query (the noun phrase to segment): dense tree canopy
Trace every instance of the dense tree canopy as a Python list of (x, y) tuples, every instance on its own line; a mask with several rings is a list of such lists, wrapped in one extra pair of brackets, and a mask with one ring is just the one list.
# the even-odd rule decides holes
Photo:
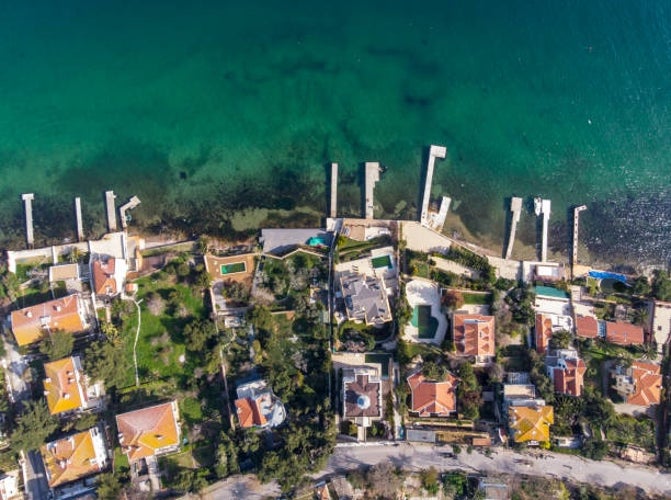
[(50, 414), (46, 404), (43, 400), (38, 401), (29, 401), (25, 404), (24, 409), (18, 418), (16, 427), (11, 437), (12, 446), (17, 451), (21, 450), (28, 451), (38, 449), (58, 427), (58, 420)]

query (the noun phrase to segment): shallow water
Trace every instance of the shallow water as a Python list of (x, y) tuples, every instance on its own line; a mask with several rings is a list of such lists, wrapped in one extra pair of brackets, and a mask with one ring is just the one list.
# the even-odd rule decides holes
[[(158, 226), (176, 221), (195, 230), (226, 231), (230, 214), (249, 206), (290, 209), (307, 204), (324, 211), (325, 162), (341, 163), (341, 213), (359, 212), (358, 166), (364, 161), (380, 161), (388, 168), (376, 191), (380, 215), (415, 216), (423, 151), (431, 143), (448, 145), (449, 158), (437, 165), (433, 194), (452, 196), (459, 217), (475, 235), (500, 240), (505, 226), (505, 197), (541, 195), (553, 199), (555, 232), (560, 242), (569, 204), (588, 203), (583, 234), (590, 250), (602, 256), (616, 254), (632, 262), (669, 259), (671, 115), (671, 4), (660, 2), (540, 2), (516, 1), (423, 2), (417, 7), (404, 1), (336, 3), (262, 1), (241, 3), (214, 1), (179, 2), (73, 1), (62, 4), (37, 0), (5, 8), (0, 19), (0, 201), (1, 229), (7, 237), (21, 227), (20, 192), (35, 191), (37, 238), (64, 236), (63, 226), (71, 227), (72, 195), (82, 196), (87, 230), (103, 229), (102, 190), (114, 189), (121, 199), (137, 193), (144, 202), (133, 214), (137, 223)], [(532, 241), (533, 231), (521, 231), (522, 240)]]

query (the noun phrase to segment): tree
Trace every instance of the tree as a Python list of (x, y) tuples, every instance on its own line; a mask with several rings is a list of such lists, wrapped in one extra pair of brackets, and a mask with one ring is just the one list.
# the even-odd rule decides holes
[(448, 308), (451, 311), (460, 309), (463, 305), (465, 301), (463, 295), (460, 291), (456, 290), (449, 290), (443, 297), (442, 301), (444, 306)]
[(119, 498), (122, 488), (122, 483), (118, 476), (111, 473), (105, 473), (98, 476), (98, 484), (97, 493), (99, 498)]
[(423, 488), (431, 495), (436, 496), (439, 488), (438, 477), (438, 473), (434, 466), (428, 469), (424, 469), (420, 471), (420, 477)]
[(388, 499), (395, 498), (397, 493), (400, 489), (402, 483), (402, 479), (395, 467), (389, 461), (385, 461), (372, 466), (368, 471), (366, 475), (367, 484), (370, 490), (374, 493), (376, 497)]
[(103, 381), (107, 387), (125, 387), (127, 380), (127, 374), (130, 368), (130, 362), (125, 355), (124, 349), (115, 346), (111, 343), (106, 341), (98, 341), (90, 344), (85, 352), (84, 361), (84, 367), (85, 371), (93, 381)]
[(16, 427), (11, 437), (12, 446), (16, 452), (21, 450), (28, 451), (38, 449), (58, 427), (58, 420), (50, 414), (46, 404), (43, 400), (38, 401), (29, 401), (25, 404), (24, 409), (18, 418)]
[(571, 333), (566, 330), (561, 330), (553, 333), (549, 341), (549, 345), (551, 349), (567, 349), (570, 345), (572, 337)]
[(105, 321), (101, 323), (101, 331), (106, 337), (109, 342), (115, 346), (120, 346), (122, 343), (122, 339), (119, 332), (117, 327), (111, 322)]
[(202, 351), (211, 338), (216, 337), (217, 333), (216, 325), (212, 321), (197, 319), (187, 324), (183, 331), (184, 332), (186, 349), (196, 352)]
[(646, 276), (638, 276), (634, 281), (632, 285), (632, 294), (640, 296), (647, 296), (651, 293), (651, 289), (649, 281)]
[(473, 367), (470, 363), (466, 362), (459, 367), (459, 377), (460, 381), (457, 387), (457, 398), (460, 408), (460, 413), (467, 419), (474, 420), (479, 418), (480, 392), (477, 380)]
[(659, 300), (666, 301), (671, 300), (671, 279), (669, 278), (669, 274), (665, 271), (660, 270), (656, 270), (653, 274), (652, 289), (652, 295)]
[(47, 356), (50, 361), (58, 360), (69, 356), (72, 352), (74, 345), (74, 337), (72, 334), (58, 330), (43, 340), (38, 350), (43, 354)]
[(165, 310), (166, 306), (165, 302), (161, 295), (155, 292), (148, 293), (146, 300), (147, 308), (150, 313), (155, 316), (161, 316)]

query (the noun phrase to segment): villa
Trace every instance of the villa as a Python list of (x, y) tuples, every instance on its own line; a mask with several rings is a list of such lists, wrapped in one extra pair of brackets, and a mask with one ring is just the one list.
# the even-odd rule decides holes
[(576, 327), (576, 335), (583, 338), (594, 339), (602, 336), (601, 329), (599, 323), (596, 318), (591, 316), (587, 316), (577, 315), (575, 323)]
[(180, 446), (181, 433), (179, 423), (179, 412), (177, 402), (173, 401), (117, 415), (116, 419), (119, 443), (123, 452), (128, 458), (131, 463), (138, 461), (144, 458), (153, 457), (176, 451)]
[(378, 373), (367, 367), (361, 367), (348, 370), (343, 373), (343, 392), (342, 396), (343, 402), (343, 418), (346, 420), (353, 420), (355, 424), (361, 428), (371, 427), (373, 420), (378, 420), (382, 418), (382, 385)]
[(237, 394), (238, 398), (235, 402), (236, 411), (241, 428), (270, 428), (279, 426), (286, 419), (286, 411), (282, 402), (274, 394), (271, 389), (267, 387), (266, 382), (262, 380), (258, 380), (240, 385), (237, 389)]
[(126, 261), (118, 258), (96, 255), (91, 258), (90, 264), (91, 268), (92, 286), (94, 293), (98, 296), (114, 297), (118, 295), (122, 292), (125, 281), (127, 269)]
[(77, 356), (46, 363), (44, 367), (46, 377), (43, 381), (44, 393), (50, 413), (53, 415), (89, 409), (101, 405), (102, 388), (100, 384), (89, 384), (81, 366), (81, 359)]
[(540, 399), (538, 404), (531, 405), (517, 406), (511, 405), (508, 409), (508, 416), (510, 435), (514, 442), (519, 443), (527, 443), (531, 445), (550, 441), (550, 427), (554, 422), (553, 406), (545, 406), (543, 401), (540, 405)]
[(579, 358), (576, 351), (572, 349), (562, 349), (550, 353), (546, 358), (546, 366), (548, 375), (554, 384), (555, 392), (577, 397), (581, 396), (584, 383), (584, 376), (587, 370), (586, 366), (583, 360)]
[(386, 290), (382, 279), (346, 271), (340, 274), (340, 286), (348, 319), (357, 322), (362, 322), (368, 325), (380, 325), (392, 320), (392, 315)]
[(420, 417), (448, 417), (456, 412), (456, 394), (457, 378), (449, 372), (443, 381), (436, 381), (428, 380), (421, 372), (417, 372), (407, 378), (408, 384), (411, 390), (411, 404), (409, 411)]
[(26, 346), (40, 341), (48, 335), (58, 331), (74, 334), (84, 332), (89, 326), (86, 317), (84, 304), (79, 295), (75, 294), (11, 312), (10, 320), (12, 330), (18, 346)]
[(54, 488), (103, 471), (107, 467), (108, 459), (108, 451), (101, 429), (97, 426), (88, 430), (43, 445), (40, 450), (44, 464), (49, 487)]
[(495, 318), (492, 316), (488, 316), (476, 314), (469, 314), (455, 313), (453, 316), (453, 337), (457, 352), (457, 355), (474, 358), (477, 363), (486, 363), (494, 357), (495, 353)]
[(606, 321), (606, 341), (622, 346), (641, 345), (644, 343), (644, 332), (642, 327), (624, 322), (619, 322)]
[(622, 365), (617, 365), (611, 372), (611, 377), (613, 381), (613, 389), (624, 398), (627, 404), (647, 407), (658, 404), (661, 402), (662, 377), (659, 365), (652, 363), (640, 361), (634, 361), (629, 368)]

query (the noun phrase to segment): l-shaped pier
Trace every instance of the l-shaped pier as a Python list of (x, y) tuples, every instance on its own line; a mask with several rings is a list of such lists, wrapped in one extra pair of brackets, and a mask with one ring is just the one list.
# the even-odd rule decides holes
[(542, 222), (542, 236), (541, 259), (542, 262), (547, 262), (548, 232), (548, 226), (551, 210), (551, 200), (542, 199), (542, 204), (541, 210)]

